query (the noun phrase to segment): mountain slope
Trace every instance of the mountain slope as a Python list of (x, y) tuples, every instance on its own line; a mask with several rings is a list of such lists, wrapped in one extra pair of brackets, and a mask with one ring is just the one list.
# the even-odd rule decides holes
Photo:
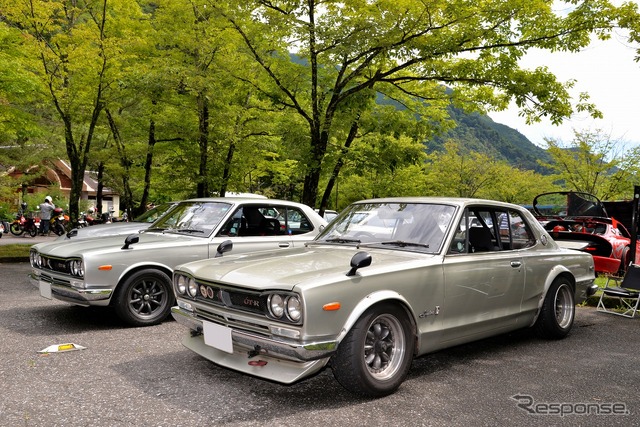
[(548, 161), (550, 157), (546, 150), (533, 144), (522, 134), (516, 130), (505, 125), (494, 122), (490, 117), (476, 113), (468, 114), (457, 108), (450, 107), (451, 117), (457, 122), (457, 127), (427, 143), (428, 152), (436, 151), (442, 149), (445, 142), (452, 139), (458, 142), (463, 148), (483, 153), (492, 157), (506, 161), (513, 166), (522, 169), (533, 170), (540, 173), (549, 173), (546, 169), (538, 164), (538, 160)]

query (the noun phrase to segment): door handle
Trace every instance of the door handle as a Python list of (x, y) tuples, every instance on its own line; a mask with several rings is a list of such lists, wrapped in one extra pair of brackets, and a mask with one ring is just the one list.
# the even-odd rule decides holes
[(520, 261), (511, 261), (510, 263), (511, 267), (516, 268), (520, 268), (522, 266), (522, 262)]
[(278, 246), (281, 248), (288, 248), (290, 245), (290, 243), (288, 242), (279, 242)]

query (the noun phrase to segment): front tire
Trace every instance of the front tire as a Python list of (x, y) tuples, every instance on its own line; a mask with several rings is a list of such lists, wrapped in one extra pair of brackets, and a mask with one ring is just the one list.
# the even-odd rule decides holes
[(17, 236), (21, 236), (22, 235), (24, 231), (20, 224), (16, 223), (12, 223), (10, 226), (10, 231), (13, 235)]
[(340, 344), (338, 350), (332, 359), (331, 365), (334, 376), (341, 385), (351, 392), (368, 397), (381, 397), (391, 394), (397, 390), (406, 377), (413, 358), (413, 343), (412, 328), (405, 312), (400, 307), (390, 304), (383, 304), (370, 308), (355, 324)]
[(133, 326), (148, 326), (158, 324), (168, 317), (174, 300), (170, 276), (161, 271), (154, 269), (145, 269), (134, 273), (125, 280), (119, 287), (117, 291), (114, 306), (116, 313), (121, 320)]
[(541, 311), (535, 325), (536, 333), (543, 338), (548, 339), (561, 339), (567, 336), (571, 329), (575, 318), (575, 305), (573, 289), (569, 280), (563, 277), (558, 277), (551, 285), (545, 297)]

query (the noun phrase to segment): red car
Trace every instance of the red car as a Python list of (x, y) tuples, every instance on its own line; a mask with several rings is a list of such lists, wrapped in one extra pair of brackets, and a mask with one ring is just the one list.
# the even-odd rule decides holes
[[(563, 246), (587, 252), (593, 255), (596, 272), (604, 274), (622, 274), (631, 261), (631, 234), (623, 224), (608, 215), (604, 206), (598, 198), (588, 193), (574, 192), (561, 192), (545, 193), (537, 196), (533, 202), (533, 213), (553, 238)], [(636, 241), (635, 263), (640, 262), (640, 247)]]

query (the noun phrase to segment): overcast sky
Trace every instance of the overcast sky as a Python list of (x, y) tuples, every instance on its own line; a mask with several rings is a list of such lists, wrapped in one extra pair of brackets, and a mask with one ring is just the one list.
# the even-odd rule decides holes
[(635, 49), (627, 44), (624, 37), (618, 32), (610, 40), (593, 42), (590, 47), (579, 53), (573, 54), (565, 53), (551, 54), (547, 53), (528, 55), (522, 63), (522, 67), (529, 68), (545, 65), (563, 82), (573, 79), (578, 80), (571, 92), (575, 100), (580, 92), (589, 92), (592, 101), (604, 115), (604, 119), (594, 120), (584, 114), (574, 116), (559, 126), (552, 125), (549, 121), (527, 126), (515, 107), (507, 111), (489, 114), (493, 120), (518, 130), (536, 145), (544, 146), (544, 138), (552, 138), (568, 143), (574, 138), (573, 128), (579, 131), (600, 129), (613, 139), (632, 145), (640, 145), (640, 64), (634, 61)]

